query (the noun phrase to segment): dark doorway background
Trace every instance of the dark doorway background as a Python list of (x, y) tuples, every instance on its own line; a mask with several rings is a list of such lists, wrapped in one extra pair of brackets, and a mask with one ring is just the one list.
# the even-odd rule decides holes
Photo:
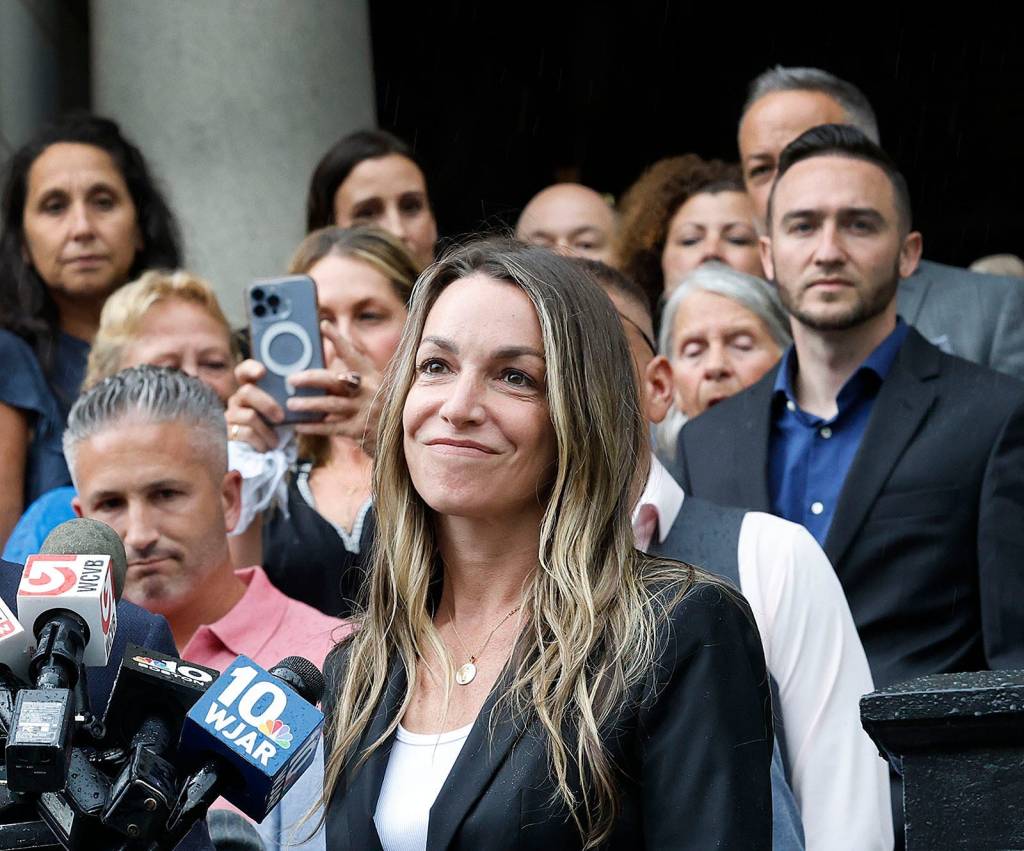
[(748, 81), (771, 64), (822, 66), (862, 87), (877, 111), (884, 146), (896, 158), (911, 184), (917, 226), (925, 235), (926, 256), (963, 266), (988, 253), (1024, 253), (1024, 221), (1019, 204), (1024, 194), (1024, 56), (1014, 24), (990, 22), (978, 36), (947, 25), (938, 33), (894, 9), (884, 21), (866, 7), (823, 6), (803, 14), (799, 30), (764, 10), (746, 8), (697, 13), (691, 4), (637, 1), (612, 7), (551, 4), (541, 11), (508, 13), (500, 3), (482, 7), (452, 0), (402, 7), (370, 0), (379, 123), (414, 144), (425, 165), (442, 231), (447, 237), (514, 225), (518, 211), (534, 192), (557, 179), (574, 179), (617, 197), (648, 164), (663, 156), (691, 151), (705, 156), (736, 160), (736, 124)]

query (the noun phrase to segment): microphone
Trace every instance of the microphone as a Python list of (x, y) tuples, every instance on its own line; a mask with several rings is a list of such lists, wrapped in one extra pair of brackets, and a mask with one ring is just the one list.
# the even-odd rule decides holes
[(30, 626), (38, 644), (28, 666), (33, 688), (20, 690), (16, 698), (5, 755), (10, 789), (19, 792), (59, 791), (65, 787), (72, 754), (72, 725), (75, 720), (91, 725), (84, 665), (102, 666), (107, 663), (116, 627), (116, 602), (122, 591), (127, 565), (123, 544), (115, 531), (101, 522), (80, 517), (57, 526), (44, 541), (41, 554), (28, 556), (18, 591), (18, 608), (21, 619)]
[(220, 674), (215, 670), (129, 643), (119, 669), (104, 719), (104, 726), (111, 741), (129, 748), (128, 763), (113, 781), (110, 800), (101, 818), (103, 823), (132, 839), (150, 836), (165, 825), (177, 796), (175, 768), (171, 760), (185, 715)]
[(178, 752), (184, 764), (198, 766), (185, 783), (168, 825), (169, 830), (187, 828), (193, 820), (201, 817), (216, 798), (222, 796), (255, 821), (261, 822), (313, 760), (324, 720), (322, 713), (313, 707), (322, 697), (325, 679), (312, 663), (300, 657), (289, 657), (267, 672), (246, 656), (239, 656), (200, 698), (184, 718)]
[(82, 748), (74, 747), (72, 751), (66, 786), (62, 790), (42, 792), (38, 797), (37, 810), (40, 818), (48, 826), (59, 843), (66, 849), (91, 849), (115, 847), (117, 836), (101, 826), (100, 817), (110, 796), (111, 785), (109, 780), (98, 767), (89, 760)]
[[(28, 678), (29, 648), (29, 637), (14, 615), (0, 598), (0, 736), (4, 741), (4, 747), (12, 723), (16, 693)], [(4, 807), (0, 802), (0, 811)]]
[(87, 518), (77, 518), (58, 525), (43, 542), (40, 554), (28, 556), (18, 591), (18, 613), (22, 623), (30, 627), (38, 639), (48, 620), (59, 610), (66, 610), (85, 622), (86, 631), (82, 661), (88, 666), (101, 667), (107, 664), (116, 626), (116, 603), (122, 594), (127, 568), (126, 554), (120, 538), (114, 530), (102, 522)]
[(218, 809), (210, 812), (207, 817), (207, 825), (213, 846), (216, 851), (266, 851), (266, 846), (259, 833), (250, 821), (237, 813), (226, 809)]

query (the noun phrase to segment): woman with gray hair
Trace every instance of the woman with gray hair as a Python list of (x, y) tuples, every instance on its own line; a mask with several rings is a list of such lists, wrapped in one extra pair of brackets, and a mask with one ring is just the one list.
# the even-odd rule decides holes
[(673, 292), (664, 308), (659, 341), (660, 353), (667, 357), (672, 368), (677, 414), (666, 419), (662, 432), (658, 436), (659, 450), (669, 446), (684, 421), (699, 415), (713, 405), (755, 383), (777, 362), (791, 341), (788, 318), (772, 285), (760, 278), (738, 271), (720, 263), (710, 262), (701, 265), (688, 275)]

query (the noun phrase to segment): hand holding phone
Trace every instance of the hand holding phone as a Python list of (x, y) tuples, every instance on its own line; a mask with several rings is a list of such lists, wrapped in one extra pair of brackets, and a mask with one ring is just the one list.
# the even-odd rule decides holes
[(291, 397), (323, 396), (323, 389), (308, 386), (296, 387), (288, 381), (295, 373), (324, 368), (324, 357), (320, 331), (315, 283), (308, 275), (256, 280), (247, 290), (247, 301), (253, 356), (264, 368), (265, 372), (256, 384), (273, 399), (285, 413), (279, 424), (315, 423), (323, 418), (323, 413), (291, 410), (287, 403)]

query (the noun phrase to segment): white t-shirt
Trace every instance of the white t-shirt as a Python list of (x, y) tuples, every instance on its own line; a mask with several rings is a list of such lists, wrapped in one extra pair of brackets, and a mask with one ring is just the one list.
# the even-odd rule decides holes
[(438, 734), (412, 733), (399, 724), (375, 811), (374, 822), (384, 851), (424, 851), (427, 839), (429, 812), (464, 744), (474, 724), (470, 724), (455, 730)]

